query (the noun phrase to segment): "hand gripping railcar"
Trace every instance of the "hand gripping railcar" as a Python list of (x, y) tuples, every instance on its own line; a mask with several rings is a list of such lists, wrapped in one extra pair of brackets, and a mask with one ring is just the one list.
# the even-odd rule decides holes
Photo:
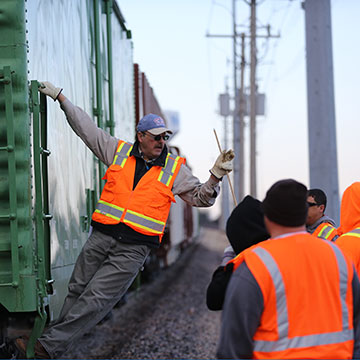
[[(48, 80), (65, 88), (67, 97), (92, 115), (99, 126), (119, 138), (131, 141), (135, 138), (135, 126), (140, 117), (149, 112), (162, 113), (145, 76), (133, 62), (131, 34), (116, 3), (111, 0), (83, 0), (61, 1), (35, 0), (1, 0), (0, 5), (0, 352), (6, 348), (7, 340), (29, 330), (30, 338), (27, 356), (33, 357), (33, 344), (47, 323), (56, 320), (67, 291), (67, 283), (78, 255), (88, 235), (92, 211), (101, 190), (105, 168), (92, 154), (70, 128), (58, 104), (46, 107), (46, 99), (38, 93), (39, 80)], [(182, 245), (198, 234), (197, 213), (179, 199), (171, 210), (168, 230), (164, 238), (165, 247), (153, 254), (153, 258), (162, 255), (163, 264), (174, 262)]]

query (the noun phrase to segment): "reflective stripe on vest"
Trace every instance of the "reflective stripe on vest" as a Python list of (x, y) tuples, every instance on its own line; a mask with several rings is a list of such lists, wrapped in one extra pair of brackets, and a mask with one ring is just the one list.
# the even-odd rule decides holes
[(124, 208), (108, 203), (100, 199), (96, 207), (95, 212), (100, 213), (104, 215), (112, 218), (119, 221), (120, 220), (124, 210)]
[(170, 153), (167, 156), (166, 160), (165, 165), (162, 169), (158, 178), (158, 181), (162, 182), (164, 185), (169, 186), (170, 183), (173, 175), (176, 169), (180, 156), (178, 156), (175, 158), (172, 157)]
[(148, 230), (158, 234), (162, 234), (165, 224), (165, 222), (160, 221), (130, 210), (127, 210), (127, 211), (124, 218), (124, 223), (130, 223), (135, 225), (146, 230)]
[(318, 234), (317, 237), (327, 240), (336, 240), (332, 238), (331, 234), (332, 234), (334, 238), (336, 235), (333, 233), (337, 230), (335, 228), (327, 224), (324, 224), (322, 228)]
[(360, 228), (357, 228), (353, 230), (342, 235), (341, 237), (344, 236), (350, 236), (359, 237), (360, 239)]
[(349, 329), (349, 325), (348, 318), (349, 310), (346, 303), (347, 286), (348, 278), (348, 271), (345, 259), (338, 247), (330, 242), (326, 242), (333, 250), (337, 260), (340, 278), (340, 294), (342, 314), (342, 331), (336, 332), (326, 333), (302, 336), (298, 336), (293, 338), (288, 338), (289, 327), (287, 303), (285, 288), (282, 276), (277, 264), (269, 252), (263, 248), (257, 247), (252, 251), (260, 258), (269, 272), (275, 288), (276, 306), (277, 316), (278, 334), (279, 340), (275, 341), (257, 340), (254, 341), (254, 351), (261, 352), (269, 352), (282, 351), (291, 348), (298, 348), (334, 344), (343, 342), (353, 340), (353, 329)]
[(128, 158), (131, 151), (133, 145), (130, 143), (122, 142), (118, 148), (114, 158), (114, 160), (112, 164), (113, 165), (115, 164), (120, 166), (123, 168), (127, 159)]

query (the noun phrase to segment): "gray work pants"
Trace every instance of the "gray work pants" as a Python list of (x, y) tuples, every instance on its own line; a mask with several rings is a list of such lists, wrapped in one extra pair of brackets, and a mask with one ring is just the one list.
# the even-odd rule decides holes
[(68, 294), (66, 298), (58, 320), (55, 324), (47, 329), (39, 339), (52, 358), (57, 358), (69, 348), (71, 344), (98, 323), (113, 307), (121, 298), (129, 288), (145, 261), (150, 251), (149, 247), (145, 245), (128, 244), (122, 243), (94, 229), (84, 246), (76, 262), (68, 287)]

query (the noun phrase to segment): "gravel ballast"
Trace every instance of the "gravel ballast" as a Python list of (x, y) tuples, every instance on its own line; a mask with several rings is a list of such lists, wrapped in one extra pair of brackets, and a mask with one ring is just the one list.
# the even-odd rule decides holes
[(203, 228), (199, 240), (185, 250), (177, 262), (161, 272), (155, 280), (142, 286), (139, 290), (130, 294), (125, 305), (114, 309), (112, 313), (112, 318), (98, 325), (90, 332), (85, 335), (62, 357), (68, 359), (200, 359), (215, 359), (216, 349), (220, 328), (221, 312), (213, 312), (208, 310), (206, 306), (206, 290), (213, 272), (221, 261), (223, 250), (228, 244), (224, 233), (210, 228)]

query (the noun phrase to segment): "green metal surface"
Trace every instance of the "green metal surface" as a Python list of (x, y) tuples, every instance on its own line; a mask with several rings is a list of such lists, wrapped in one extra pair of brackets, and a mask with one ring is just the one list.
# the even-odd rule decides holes
[[(109, 105), (109, 119), (107, 122), (107, 126), (111, 135), (114, 136), (115, 123), (114, 122), (114, 110), (113, 87), (113, 82), (112, 59), (112, 34), (111, 17), (113, 5), (113, 0), (105, 0), (106, 21), (107, 37), (107, 50), (108, 72), (108, 83)], [(116, 99), (119, 101), (121, 99)]]
[(0, 73), (0, 82), (4, 83), (5, 107), (5, 113), (7, 133), (7, 146), (1, 148), (8, 152), (8, 166), (9, 188), (9, 200), (10, 210), (9, 214), (2, 215), (2, 219), (10, 221), (10, 234), (11, 244), (10, 249), (11, 253), (12, 275), (12, 283), (4, 283), (0, 284), (3, 287), (10, 286), (17, 288), (19, 284), (19, 255), (17, 209), (16, 177), (15, 143), (14, 126), (14, 113), (13, 109), (12, 86), (11, 70), (9, 66), (5, 66), (2, 72), (2, 77)]
[[(42, 169), (44, 162), (42, 157), (49, 155), (49, 151), (41, 146), (41, 138), (44, 141), (45, 136), (41, 134), (45, 130), (41, 128), (41, 120), (46, 132), (46, 120), (44, 116), (40, 117), (40, 102), (38, 88), (40, 84), (36, 81), (31, 81), (31, 95), (33, 118), (33, 143), (34, 163), (35, 197), (35, 230), (36, 238), (37, 282), (38, 294), (40, 301), (47, 295), (46, 289), (47, 281), (46, 274), (50, 272), (46, 270), (46, 264), (50, 262), (45, 260), (49, 254), (46, 254), (45, 247), (45, 243), (50, 243), (50, 237), (45, 238), (45, 221), (48, 222), (49, 215), (44, 212), (44, 205), (43, 207), (44, 197), (43, 184), (47, 179), (47, 173)], [(47, 183), (44, 187), (44, 189), (47, 189)], [(41, 100), (46, 101), (44, 97)], [(47, 193), (45, 197), (47, 199)]]
[[(40, 94), (40, 123), (41, 133), (40, 138), (41, 166), (42, 174), (43, 204), (44, 234), (44, 240), (43, 244), (45, 261), (44, 260), (45, 268), (45, 279), (51, 279), (50, 266), (51, 268), (50, 259), (50, 220), (52, 219), (52, 215), (49, 212), (49, 188), (48, 165), (48, 158), (51, 153), (47, 148), (47, 133), (48, 129), (47, 120), (47, 102), (45, 94)], [(47, 283), (48, 293), (53, 291), (48, 280)]]
[(96, 203), (95, 190), (92, 190), (87, 188), (86, 190), (85, 188), (86, 196), (86, 215), (82, 216), (81, 217), (82, 231), (87, 232), (89, 232), (91, 223), (91, 217), (96, 207)]
[[(102, 78), (101, 55), (100, 32), (100, 21), (99, 4), (100, 4), (99, 0), (93, 0), (94, 10), (94, 29), (95, 51), (95, 57), (96, 79), (96, 108), (94, 108), (94, 114), (97, 118), (97, 124), (99, 128), (104, 128), (103, 118), (102, 91)], [(100, 193), (104, 185), (104, 180), (102, 180), (105, 173), (104, 165), (99, 161), (99, 183), (100, 189)]]
[(0, 294), (0, 303), (11, 312), (32, 311), (37, 310), (37, 300), (36, 281), (34, 271), (34, 260), (32, 256), (27, 256), (33, 252), (33, 242), (31, 212), (31, 181), (30, 168), (31, 164), (30, 149), (30, 121), (28, 103), (27, 66), (25, 31), (25, 13), (24, 0), (1, 0), (0, 5), (0, 69), (2, 81), (0, 85), (0, 148), (5, 150), (0, 151)]

